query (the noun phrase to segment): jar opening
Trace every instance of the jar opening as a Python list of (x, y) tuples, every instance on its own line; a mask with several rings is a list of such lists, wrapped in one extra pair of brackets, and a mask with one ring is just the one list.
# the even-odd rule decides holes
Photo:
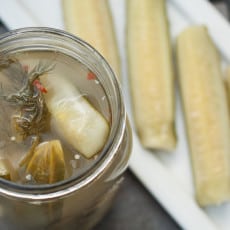
[[(81, 74), (86, 70), (86, 78), (90, 83), (86, 91), (82, 93), (89, 100), (90, 104), (95, 104), (96, 107), (105, 109), (103, 116), (109, 118), (110, 128), (109, 135), (105, 144), (99, 154), (97, 154), (93, 162), (88, 164), (84, 170), (65, 179), (55, 183), (49, 184), (21, 184), (2, 179), (0, 179), (0, 192), (11, 196), (20, 197), (26, 197), (40, 194), (39, 198), (43, 197), (45, 200), (47, 192), (52, 192), (54, 196), (64, 192), (68, 193), (76, 190), (86, 185), (91, 181), (96, 179), (110, 163), (115, 156), (121, 142), (124, 133), (126, 120), (125, 111), (122, 100), (120, 87), (114, 74), (106, 60), (92, 47), (88, 44), (80, 39), (66, 32), (50, 28), (38, 27), (34, 28), (25, 28), (12, 31), (0, 36), (0, 54), (13, 56), (31, 61), (31, 54), (33, 57), (42, 57), (44, 54), (46, 61), (50, 56), (58, 63), (77, 63), (74, 68), (78, 65), (82, 65), (79, 74)], [(79, 156), (74, 154), (75, 159), (70, 160), (71, 164), (77, 164)], [(75, 83), (83, 87), (86, 83), (81, 80)], [(98, 102), (96, 98), (99, 94), (102, 101)], [(75, 69), (67, 73), (71, 75)], [(71, 189), (66, 190), (64, 189), (71, 186)], [(93, 80), (94, 84), (90, 84)], [(103, 92), (106, 97), (103, 97)]]

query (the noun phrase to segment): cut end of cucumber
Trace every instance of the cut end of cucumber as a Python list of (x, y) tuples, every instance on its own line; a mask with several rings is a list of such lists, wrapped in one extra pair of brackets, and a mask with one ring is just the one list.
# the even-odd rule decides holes
[[(214, 205), (220, 205), (230, 200), (230, 196), (229, 183), (222, 182), (221, 178), (217, 178), (216, 180), (207, 182), (202, 185), (199, 186), (197, 190), (196, 198), (198, 203), (201, 207), (204, 207)], [(230, 177), (229, 180), (230, 182)], [(211, 183), (212, 185), (209, 184)], [(217, 189), (212, 189), (215, 188)]]
[(160, 150), (171, 151), (176, 148), (177, 140), (175, 132), (172, 131), (174, 130), (170, 128), (168, 131), (160, 133), (157, 134), (153, 132), (155, 130), (153, 129), (145, 130), (145, 132), (139, 132), (140, 141), (145, 148), (153, 149), (153, 150), (157, 149)]

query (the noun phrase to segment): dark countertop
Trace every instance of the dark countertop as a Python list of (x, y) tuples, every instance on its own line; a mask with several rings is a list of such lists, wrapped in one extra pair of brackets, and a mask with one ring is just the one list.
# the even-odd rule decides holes
[[(114, 203), (110, 210), (104, 218), (94, 229), (95, 230), (151, 230), (155, 229), (160, 230), (177, 230), (181, 229), (180, 227), (161, 206), (157, 201), (142, 185), (135, 177), (129, 169), (125, 174), (125, 179), (117, 195)], [(227, 15), (227, 9), (222, 1), (212, 1), (225, 16)], [(0, 24), (0, 34), (6, 31), (6, 28)]]
[(151, 230), (155, 229), (160, 230), (177, 230), (181, 229), (177, 224), (167, 213), (153, 197), (148, 192), (140, 183), (135, 177), (129, 169), (125, 174), (125, 179), (118, 193), (114, 204), (109, 212), (101, 222), (93, 229), (96, 230)]

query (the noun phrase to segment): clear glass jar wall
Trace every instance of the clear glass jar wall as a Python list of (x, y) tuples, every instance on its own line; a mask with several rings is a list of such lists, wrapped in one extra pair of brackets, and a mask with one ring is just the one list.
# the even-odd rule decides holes
[[(62, 229), (66, 228), (71, 229), (89, 229), (97, 223), (104, 215), (109, 208), (123, 178), (122, 176), (127, 166), (131, 151), (131, 142), (132, 144), (131, 132), (126, 115), (122, 96), (120, 88), (115, 76), (107, 63), (100, 54), (82, 40), (62, 31), (49, 28), (26, 28), (9, 32), (0, 37), (0, 52), (2, 56), (9, 56), (24, 57), (29, 61), (35, 52), (41, 60), (43, 56), (48, 58), (47, 53), (53, 53), (52, 61), (57, 57), (65, 63), (65, 57), (72, 60), (73, 63), (80, 64), (87, 69), (96, 74), (97, 78), (92, 80), (103, 89), (104, 95), (97, 91), (96, 86), (92, 85), (88, 87), (88, 83), (81, 83), (81, 80), (76, 82), (80, 88), (85, 86), (90, 103), (94, 103), (99, 107), (103, 106), (99, 100), (105, 96), (107, 101), (107, 112), (105, 111), (110, 120), (110, 133), (105, 145), (98, 157), (97, 157), (78, 173), (74, 173), (62, 181), (52, 184), (36, 185), (15, 183), (4, 179), (0, 179), (0, 221), (2, 225), (8, 229)], [(80, 74), (76, 74), (76, 78), (81, 78)]]

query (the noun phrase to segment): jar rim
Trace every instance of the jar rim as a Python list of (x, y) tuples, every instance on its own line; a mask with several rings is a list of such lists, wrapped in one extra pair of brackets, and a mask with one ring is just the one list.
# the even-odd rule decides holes
[(6, 196), (29, 200), (48, 200), (57, 197), (59, 198), (69, 194), (87, 185), (99, 177), (115, 157), (125, 131), (126, 121), (126, 114), (120, 85), (115, 75), (110, 66), (103, 56), (98, 51), (85, 41), (78, 37), (63, 30), (46, 27), (27, 27), (10, 31), (0, 35), (0, 52), (8, 52), (8, 50), (3, 48), (9, 43), (16, 40), (14, 39), (23, 39), (30, 36), (43, 36), (62, 39), (66, 42), (71, 42), (72, 45), (80, 45), (86, 49), (91, 53), (98, 63), (103, 63), (103, 67), (106, 71), (114, 88), (114, 94), (118, 103), (116, 108), (117, 112), (116, 116), (111, 123), (110, 130), (113, 130), (113, 134), (108, 138), (106, 146), (102, 153), (103, 157), (88, 171), (88, 175), (78, 178), (74, 176), (53, 184), (35, 185), (24, 185), (9, 181), (0, 178), (0, 193)]

